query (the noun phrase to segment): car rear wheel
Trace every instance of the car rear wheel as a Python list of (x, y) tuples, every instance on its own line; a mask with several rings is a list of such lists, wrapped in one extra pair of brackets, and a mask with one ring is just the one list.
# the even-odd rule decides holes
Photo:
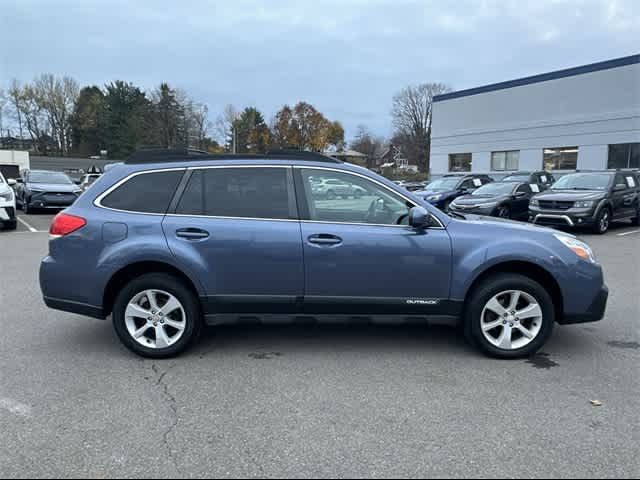
[(202, 319), (199, 303), (195, 294), (179, 280), (171, 275), (155, 273), (142, 276), (128, 283), (117, 296), (113, 310), (113, 321), (115, 330), (123, 344), (131, 351), (143, 357), (158, 359), (174, 357), (185, 350), (199, 338), (202, 328)]
[(607, 208), (603, 208), (598, 215), (595, 223), (594, 228), (595, 233), (600, 234), (605, 234), (609, 229), (611, 221), (611, 211)]
[(500, 274), (487, 279), (470, 295), (465, 314), (465, 335), (470, 342), (491, 357), (506, 359), (523, 358), (536, 353), (547, 341), (553, 330), (555, 319), (555, 310), (551, 296), (540, 284), (525, 276), (514, 274)]
[(28, 201), (27, 199), (24, 199), (22, 204), (22, 208), (23, 212), (25, 215), (31, 213), (32, 211), (33, 210), (29, 208)]

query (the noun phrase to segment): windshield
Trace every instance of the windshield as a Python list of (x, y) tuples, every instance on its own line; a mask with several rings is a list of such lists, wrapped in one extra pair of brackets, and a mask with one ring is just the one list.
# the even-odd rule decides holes
[(606, 190), (609, 185), (613, 174), (603, 173), (599, 174), (591, 173), (585, 173), (581, 174), (572, 174), (565, 176), (560, 179), (552, 186), (552, 190)]
[(454, 190), (457, 186), (460, 180), (459, 178), (443, 178), (430, 183), (426, 188), (426, 190), (435, 191), (445, 191)]
[(522, 182), (529, 182), (530, 176), (529, 174), (521, 174), (519, 175), (513, 175), (505, 177), (502, 181), (503, 182), (515, 182), (513, 181)]
[(29, 173), (29, 183), (37, 183), (57, 185), (71, 185), (72, 183), (68, 176), (66, 174), (60, 173), (34, 172)]
[(516, 184), (512, 183), (489, 183), (475, 190), (471, 195), (488, 195), (495, 196), (504, 195), (508, 195), (512, 193), (514, 189)]

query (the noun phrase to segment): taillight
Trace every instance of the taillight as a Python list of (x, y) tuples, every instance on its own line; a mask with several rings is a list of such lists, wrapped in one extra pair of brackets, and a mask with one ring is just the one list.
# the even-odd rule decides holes
[(83, 218), (63, 213), (60, 213), (54, 217), (50, 229), (50, 235), (54, 237), (62, 237), (70, 234), (80, 229), (86, 225), (86, 220)]

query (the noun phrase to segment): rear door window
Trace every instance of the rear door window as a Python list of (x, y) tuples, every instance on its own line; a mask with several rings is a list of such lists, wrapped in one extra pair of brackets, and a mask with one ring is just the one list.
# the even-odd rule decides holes
[(104, 197), (99, 204), (104, 207), (117, 210), (141, 213), (166, 214), (180, 181), (185, 170), (175, 170), (140, 174), (133, 177)]
[(194, 171), (176, 209), (176, 214), (204, 216), (266, 219), (290, 219), (295, 217), (292, 213), (292, 198), (286, 167), (263, 167), (235, 168), (231, 167), (198, 170)]

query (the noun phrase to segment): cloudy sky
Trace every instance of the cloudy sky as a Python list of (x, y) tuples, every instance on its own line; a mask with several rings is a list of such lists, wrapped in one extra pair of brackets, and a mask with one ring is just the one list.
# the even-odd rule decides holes
[(640, 53), (640, 0), (436, 0), (271, 0), (262, 2), (249, 0), (0, 0), (0, 87), (6, 87), (11, 78), (28, 80), (43, 72), (71, 75), (82, 84), (102, 84), (120, 78), (149, 89), (163, 81), (186, 89), (195, 99), (208, 104), (214, 118), (227, 102), (238, 106), (257, 105), (269, 120), (282, 104), (305, 100), (314, 104), (331, 119), (343, 121), (349, 136), (360, 123), (383, 135), (391, 133), (390, 108), (392, 95), (407, 84), (436, 81), (447, 83), (456, 90), (633, 54)]

